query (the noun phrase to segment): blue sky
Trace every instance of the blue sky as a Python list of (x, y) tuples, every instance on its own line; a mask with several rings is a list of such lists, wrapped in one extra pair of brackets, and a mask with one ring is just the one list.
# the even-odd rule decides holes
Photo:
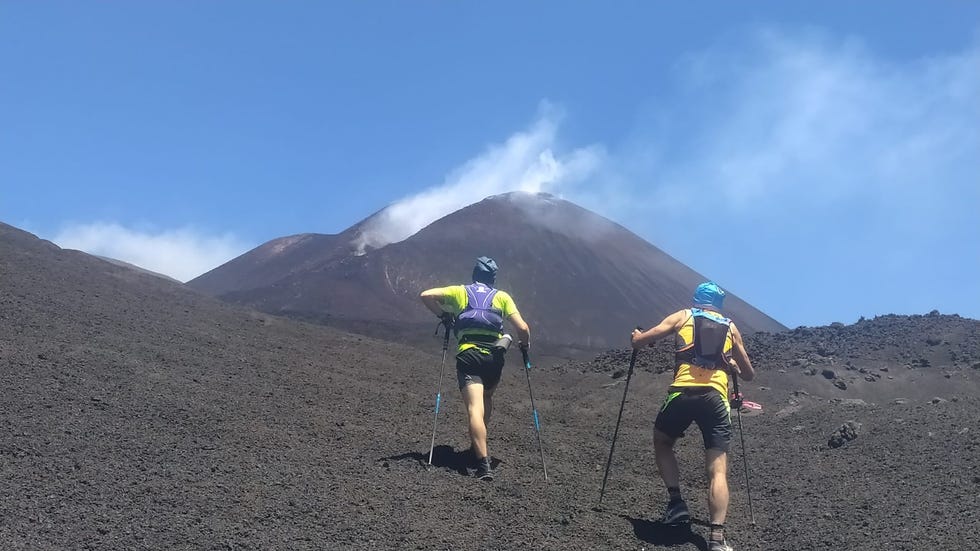
[(493, 4), (426, 2), (3, 2), (0, 11), (0, 219), (68, 247), (119, 258), (186, 280), (274, 237), (306, 232), (337, 233), (388, 205), (398, 205), (375, 243), (403, 238), (441, 215), (496, 193), (519, 189), (551, 192), (612, 218), (789, 326), (855, 322), (860, 316), (941, 312), (980, 318), (980, 3), (952, 0), (932, 2), (684, 2), (498, 2)]

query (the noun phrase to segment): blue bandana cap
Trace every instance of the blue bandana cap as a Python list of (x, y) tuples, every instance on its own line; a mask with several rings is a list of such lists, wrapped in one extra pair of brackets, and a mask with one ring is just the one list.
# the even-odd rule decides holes
[(700, 284), (696, 289), (693, 296), (693, 304), (696, 306), (710, 307), (721, 310), (726, 293), (716, 284), (710, 281)]

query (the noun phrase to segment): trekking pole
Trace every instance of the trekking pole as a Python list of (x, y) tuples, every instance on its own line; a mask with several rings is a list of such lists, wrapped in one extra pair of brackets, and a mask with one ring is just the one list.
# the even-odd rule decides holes
[(606, 465), (599, 498), (596, 508), (601, 508), (601, 503), (603, 499), (607, 480), (609, 473), (619, 428), (628, 391), (630, 380), (634, 370), (636, 360), (638, 353), (638, 349), (633, 349), (630, 360), (626, 382), (612, 441), (609, 454)]
[(738, 384), (738, 373), (732, 372), (732, 376), (734, 391), (736, 399), (736, 415), (738, 422), (738, 426), (740, 437), (741, 447), (743, 454), (743, 463), (745, 475), (746, 487), (749, 511), (750, 515), (750, 525), (756, 526), (753, 509), (751, 496), (748, 461), (747, 454), (742, 426), (741, 414), (740, 414), (742, 399)]
[(533, 413), (533, 417), (537, 441), (545, 481), (548, 482), (548, 476), (541, 442), (540, 433), (539, 416), (535, 404), (530, 379), (530, 374), (531, 365), (529, 360), (528, 349), (526, 345), (521, 344), (520, 347), (525, 367), (525, 373), (527, 377), (529, 392)]
[[(435, 408), (432, 437), (428, 462), (430, 466), (432, 463), (438, 418), (441, 400), (441, 389), (444, 376), (447, 353), (449, 345), (449, 333), (451, 322), (450, 320), (442, 320), (439, 325), (444, 326), (445, 332), (442, 350), (442, 364), (437, 393)], [(439, 326), (436, 329), (436, 334), (438, 334)]]

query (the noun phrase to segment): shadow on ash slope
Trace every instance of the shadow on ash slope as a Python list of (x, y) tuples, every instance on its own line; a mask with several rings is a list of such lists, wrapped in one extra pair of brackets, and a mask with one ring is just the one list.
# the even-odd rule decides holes
[[(498, 480), (486, 484), (466, 475), (457, 452), (467, 446), (461, 404), (449, 368), (437, 443), (436, 467), (425, 468), (440, 359), (438, 339), (431, 342), (432, 354), (231, 307), (107, 264), (41, 251), (25, 260), (6, 250), (0, 297), (0, 385), (0, 539), (6, 549), (644, 549), (663, 545), (703, 548), (703, 526), (677, 539), (655, 529), (665, 496), (655, 471), (650, 428), (668, 382), (666, 345), (642, 353), (631, 387), (602, 512), (594, 511), (623, 385), (628, 351), (611, 351), (589, 362), (531, 371), (551, 483), (543, 482), (525, 377), (513, 356), (497, 394), (489, 444), (498, 464)], [(974, 549), (979, 543), (977, 385), (980, 374), (977, 321), (940, 316), (887, 316), (849, 326), (807, 329), (753, 338), (748, 345), (761, 373), (744, 391), (766, 407), (762, 414), (743, 417), (757, 527), (749, 527), (742, 450), (735, 444), (731, 464), (732, 505), (728, 535), (739, 549)], [(706, 520), (699, 438), (679, 443), (684, 485), (696, 518)], [(857, 437), (836, 448), (827, 443), (848, 420)]]

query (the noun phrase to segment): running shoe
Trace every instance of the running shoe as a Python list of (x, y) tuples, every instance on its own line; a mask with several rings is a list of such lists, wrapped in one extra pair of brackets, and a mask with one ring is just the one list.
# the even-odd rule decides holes
[(662, 522), (664, 524), (673, 524), (690, 523), (690, 516), (688, 507), (686, 503), (683, 499), (676, 499), (668, 503)]

